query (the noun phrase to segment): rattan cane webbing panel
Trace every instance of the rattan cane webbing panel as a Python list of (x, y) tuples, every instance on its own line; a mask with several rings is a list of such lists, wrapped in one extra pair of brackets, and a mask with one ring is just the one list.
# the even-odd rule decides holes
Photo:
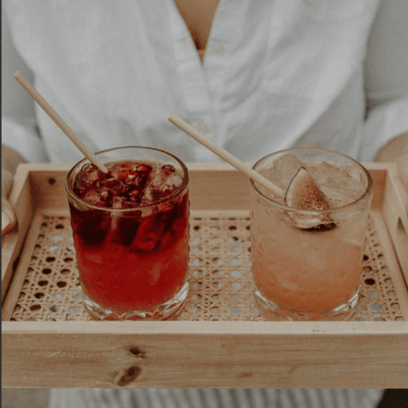
[[(249, 217), (191, 217), (190, 260), (190, 290), (187, 305), (176, 320), (267, 320), (259, 314), (253, 302), (250, 272), (250, 244)], [(11, 318), (14, 321), (28, 321), (91, 320), (82, 304), (82, 299), (75, 259), (69, 217), (44, 216), (20, 295)], [(373, 220), (371, 219), (365, 251), (365, 261), (361, 281), (360, 299), (353, 319), (368, 321), (394, 321), (403, 320), (402, 314)]]

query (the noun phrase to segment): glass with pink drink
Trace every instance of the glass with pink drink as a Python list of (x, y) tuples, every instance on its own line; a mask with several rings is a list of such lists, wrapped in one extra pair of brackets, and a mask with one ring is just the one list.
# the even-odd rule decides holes
[(123, 147), (100, 152), (95, 155), (108, 169), (107, 175), (85, 159), (76, 164), (68, 174), (66, 181), (78, 270), (86, 308), (93, 318), (101, 320), (147, 319), (152, 320), (164, 320), (175, 316), (185, 304), (188, 292), (187, 278), (189, 246), (189, 217), (188, 172), (184, 163), (171, 154), (157, 149), (142, 147)]
[(255, 300), (261, 312), (270, 319), (279, 320), (344, 320), (350, 318), (358, 300), (358, 292), (373, 184), (370, 174), (362, 165), (347, 156), (329, 150), (304, 148), (281, 151), (264, 157), (253, 168), (286, 192), (285, 197), (278, 199), (251, 180), (251, 213), (252, 267)]

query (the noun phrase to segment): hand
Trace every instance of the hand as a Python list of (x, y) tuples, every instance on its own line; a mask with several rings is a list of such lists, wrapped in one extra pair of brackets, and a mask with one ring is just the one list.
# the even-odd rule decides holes
[(13, 181), (13, 177), (10, 171), (3, 169), (2, 172), (2, 233), (2, 237), (8, 233), (13, 229), (17, 222), (17, 218), (14, 210), (8, 199), (9, 194), (12, 186)]
[(13, 179), (16, 169), (19, 164), (24, 162), (23, 158), (11, 149), (7, 147), (2, 145), (2, 237), (8, 233), (13, 229), (17, 222), (16, 214), (13, 208), (8, 199), (9, 194), (13, 183)]
[(398, 167), (401, 180), (404, 186), (408, 193), (408, 152), (402, 152), (396, 160)]

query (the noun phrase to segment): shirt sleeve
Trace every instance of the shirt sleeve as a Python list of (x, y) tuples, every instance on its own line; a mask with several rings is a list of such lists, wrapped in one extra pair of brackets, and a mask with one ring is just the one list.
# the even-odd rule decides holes
[(48, 161), (46, 150), (38, 129), (33, 100), (27, 93), (17, 82), (13, 77), (13, 73), (20, 70), (32, 82), (32, 75), (24, 60), (17, 51), (12, 38), (8, 17), (2, 15), (2, 53), (3, 57), (2, 74), (2, 144), (14, 150), (28, 162), (39, 162)]
[(408, 2), (404, 0), (384, 0), (379, 9), (368, 43), (367, 55), (365, 63), (365, 78), (368, 112), (363, 131), (362, 150), (360, 160), (365, 161), (372, 161), (377, 153), (389, 140), (408, 131), (408, 26), (407, 22), (408, 16)]

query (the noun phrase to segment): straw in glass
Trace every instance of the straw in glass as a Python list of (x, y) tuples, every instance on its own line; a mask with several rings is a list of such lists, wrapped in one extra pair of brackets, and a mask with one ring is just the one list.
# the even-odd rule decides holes
[(228, 152), (224, 149), (217, 145), (186, 122), (175, 115), (171, 114), (168, 119), (172, 123), (200, 143), (227, 162), (245, 174), (255, 182), (262, 186), (273, 194), (276, 198), (283, 198), (285, 193), (283, 190), (264, 177), (260, 174)]
[(30, 95), (38, 104), (48, 115), (56, 124), (62, 131), (74, 144), (85, 156), (90, 162), (96, 166), (104, 173), (108, 173), (108, 171), (104, 164), (99, 161), (96, 157), (85, 145), (74, 132), (69, 126), (51, 106), (39, 93), (31, 84), (21, 73), (17, 71), (14, 75), (15, 78)]

